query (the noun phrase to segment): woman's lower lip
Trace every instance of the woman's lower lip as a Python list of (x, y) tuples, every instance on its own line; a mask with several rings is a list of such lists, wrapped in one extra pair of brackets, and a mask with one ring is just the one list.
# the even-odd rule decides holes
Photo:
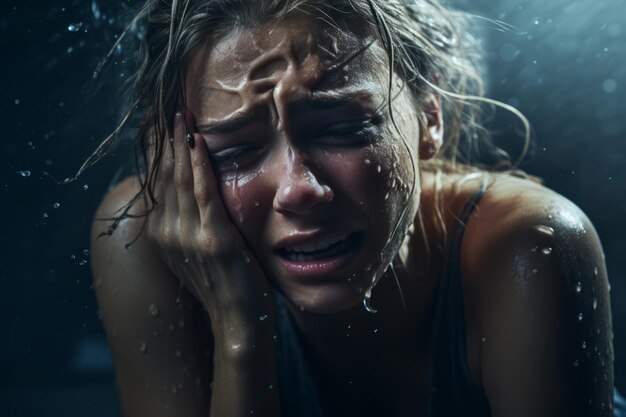
[(310, 280), (320, 279), (324, 280), (330, 278), (329, 275), (338, 271), (345, 267), (354, 259), (362, 245), (362, 239), (358, 239), (355, 243), (352, 244), (348, 250), (335, 256), (321, 259), (297, 261), (287, 259), (277, 255), (278, 259), (285, 270), (291, 275), (298, 279), (312, 279)]

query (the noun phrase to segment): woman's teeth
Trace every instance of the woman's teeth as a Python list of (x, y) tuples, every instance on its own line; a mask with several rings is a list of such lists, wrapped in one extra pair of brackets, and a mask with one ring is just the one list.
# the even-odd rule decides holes
[(335, 256), (349, 249), (352, 239), (348, 239), (347, 234), (338, 238), (326, 239), (307, 244), (295, 245), (289, 248), (285, 248), (285, 258), (291, 261), (300, 262), (321, 259)]

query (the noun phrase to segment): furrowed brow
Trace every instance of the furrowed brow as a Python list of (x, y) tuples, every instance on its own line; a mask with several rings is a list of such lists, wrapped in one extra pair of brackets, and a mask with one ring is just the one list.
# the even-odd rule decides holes
[(211, 134), (220, 133), (224, 134), (231, 133), (246, 127), (262, 119), (262, 113), (257, 111), (250, 113), (239, 112), (225, 119), (205, 123), (197, 125), (198, 132), (202, 134)]

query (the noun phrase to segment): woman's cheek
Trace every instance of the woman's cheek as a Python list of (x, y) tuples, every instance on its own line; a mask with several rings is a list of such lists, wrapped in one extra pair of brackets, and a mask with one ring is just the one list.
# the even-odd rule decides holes
[(260, 185), (261, 180), (260, 175), (251, 174), (239, 175), (229, 174), (228, 177), (221, 179), (219, 182), (220, 191), (225, 209), (235, 225), (249, 242), (256, 234), (255, 226), (260, 224), (261, 205), (264, 200), (263, 189)]

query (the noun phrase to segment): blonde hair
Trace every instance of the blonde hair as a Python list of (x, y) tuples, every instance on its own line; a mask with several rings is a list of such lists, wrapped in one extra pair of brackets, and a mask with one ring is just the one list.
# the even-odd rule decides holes
[[(197, 49), (236, 27), (250, 27), (269, 21), (285, 19), (294, 13), (304, 13), (331, 23), (355, 21), (368, 25), (377, 32), (386, 51), (390, 70), (389, 87), (391, 92), (391, 73), (399, 74), (419, 105), (429, 92), (437, 92), (441, 98), (445, 129), (443, 147), (434, 159), (421, 163), (422, 170), (437, 173), (470, 173), (480, 171), (514, 171), (526, 152), (530, 139), (530, 128), (524, 116), (512, 107), (485, 97), (481, 73), (482, 57), (479, 42), (468, 29), (471, 16), (463, 12), (450, 9), (436, 0), (147, 0), (112, 50), (121, 42), (130, 29), (139, 26), (145, 28), (141, 43), (139, 67), (134, 77), (134, 103), (116, 130), (106, 138), (81, 167), (74, 179), (104, 155), (112, 147), (121, 131), (134, 115), (142, 116), (136, 142), (136, 165), (145, 167), (139, 172), (140, 190), (113, 221), (108, 233), (112, 233), (123, 218), (131, 217), (129, 210), (140, 197), (146, 201), (146, 210), (138, 215), (147, 215), (157, 203), (154, 193), (156, 176), (174, 113), (185, 106), (184, 88), (187, 65)], [(495, 106), (516, 114), (524, 126), (524, 148), (521, 156), (514, 164), (506, 152), (493, 144), (484, 124), (484, 108)], [(436, 207), (439, 226), (446, 235), (443, 220), (443, 201), (438, 197)], [(486, 153), (492, 161), (488, 164), (480, 162)]]

